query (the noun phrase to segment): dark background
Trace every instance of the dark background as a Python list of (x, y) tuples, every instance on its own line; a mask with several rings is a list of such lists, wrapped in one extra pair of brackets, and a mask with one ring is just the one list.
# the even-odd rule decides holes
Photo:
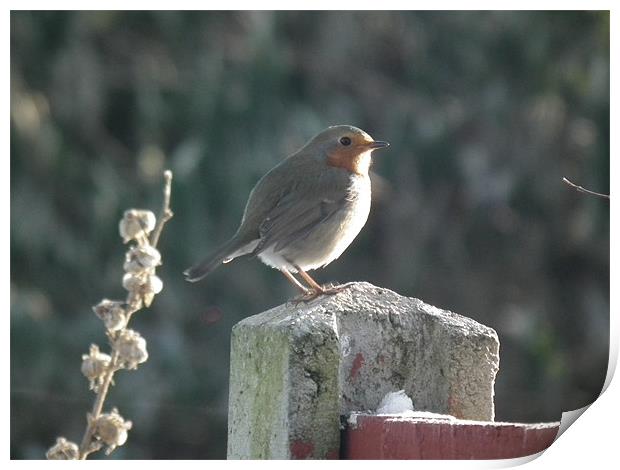
[(117, 458), (225, 458), (230, 328), (242, 318), (276, 306), (296, 294), (284, 277), (255, 260), (239, 260), (219, 269), (201, 284), (186, 284), (180, 272), (229, 237), (237, 227), (249, 191), (261, 175), (327, 125), (350, 123), (393, 145), (375, 157), (372, 212), (364, 230), (341, 258), (315, 275), (320, 282), (363, 280), (468, 316), (496, 329), (501, 340), (501, 363), (496, 385), (496, 420), (531, 422), (558, 420), (562, 411), (579, 408), (593, 401), (600, 392), (607, 368), (609, 324), (609, 202), (574, 191), (560, 181), (564, 176), (595, 191), (609, 192), (609, 16), (608, 12), (12, 12), (11, 17), (11, 457), (40, 459), (59, 434), (79, 443), (93, 398), (79, 369), (81, 357), (93, 342), (107, 349), (102, 325), (89, 308), (103, 297), (120, 298), (124, 247), (118, 235), (118, 221), (127, 207), (160, 208), (163, 168), (174, 170), (172, 204), (176, 216), (165, 229), (160, 246), (165, 264), (158, 270), (165, 287), (150, 309), (139, 312), (131, 323), (147, 339), (150, 359), (135, 372), (119, 372), (107, 403), (135, 423), (127, 444), (112, 454)]

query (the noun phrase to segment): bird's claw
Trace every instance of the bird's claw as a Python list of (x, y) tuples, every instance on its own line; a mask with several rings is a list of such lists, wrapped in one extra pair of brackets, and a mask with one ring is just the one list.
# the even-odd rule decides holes
[(346, 288), (348, 286), (345, 284), (334, 284), (330, 283), (322, 286), (322, 290), (321, 294), (332, 295), (336, 294), (340, 292)]
[(345, 289), (347, 286), (346, 284), (342, 285), (335, 285), (331, 283), (323, 285), (320, 289), (307, 289), (304, 293), (290, 301), (296, 306), (302, 303), (307, 303), (323, 295), (333, 295), (338, 293)]

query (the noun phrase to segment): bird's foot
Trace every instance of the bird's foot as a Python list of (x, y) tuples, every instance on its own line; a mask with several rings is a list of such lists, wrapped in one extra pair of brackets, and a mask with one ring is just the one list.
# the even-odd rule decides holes
[(308, 289), (303, 293), (299, 296), (290, 301), (295, 305), (302, 303), (307, 303), (323, 295), (333, 295), (338, 293), (345, 289), (348, 285), (347, 284), (335, 285), (330, 283), (323, 285), (318, 289)]
[(337, 284), (329, 283), (321, 286), (321, 294), (332, 295), (336, 294), (344, 290), (349, 285), (345, 284)]

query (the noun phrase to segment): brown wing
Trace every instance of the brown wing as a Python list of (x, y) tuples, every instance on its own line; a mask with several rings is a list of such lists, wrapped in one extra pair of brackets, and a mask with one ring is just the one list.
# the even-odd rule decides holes
[(260, 241), (253, 253), (257, 254), (272, 246), (275, 251), (279, 251), (295, 241), (301, 240), (309, 235), (317, 225), (324, 222), (344, 208), (347, 203), (342, 190), (321, 191), (320, 195), (311, 190), (303, 192), (298, 190), (283, 197), (268, 215), (259, 227)]

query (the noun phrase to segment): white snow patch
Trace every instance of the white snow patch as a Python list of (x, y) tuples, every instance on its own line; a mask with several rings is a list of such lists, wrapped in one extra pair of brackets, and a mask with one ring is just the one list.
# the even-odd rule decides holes
[(419, 410), (414, 410), (414, 406), (411, 398), (406, 394), (404, 390), (399, 391), (387, 393), (382, 399), (375, 413), (369, 411), (361, 412), (351, 412), (347, 418), (347, 422), (350, 427), (356, 428), (358, 424), (358, 417), (375, 416), (388, 415), (387, 421), (411, 420), (420, 419), (427, 421), (454, 421), (458, 420), (454, 416)]
[(377, 414), (400, 414), (405, 412), (414, 410), (414, 406), (411, 398), (406, 394), (404, 390), (399, 390), (401, 391), (387, 393), (381, 401), (376, 411)]
[(440, 414), (426, 411), (418, 411), (408, 410), (399, 414), (390, 414), (390, 420), (411, 419), (421, 419), (427, 421), (433, 421), (437, 420), (442, 421), (454, 421), (457, 419), (451, 415)]

